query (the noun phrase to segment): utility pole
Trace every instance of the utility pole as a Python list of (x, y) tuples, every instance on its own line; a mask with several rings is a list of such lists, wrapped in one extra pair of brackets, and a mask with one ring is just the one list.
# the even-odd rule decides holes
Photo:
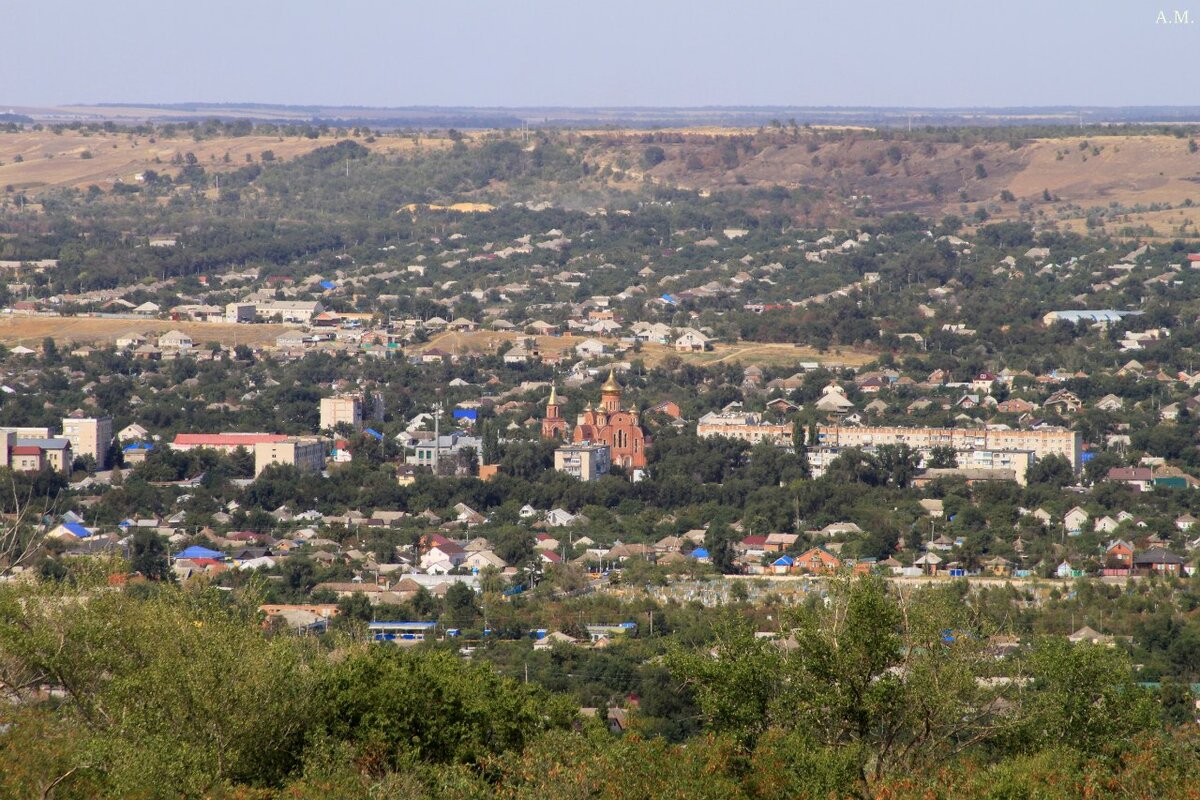
[(434, 412), (435, 430), (435, 444), (433, 456), (433, 472), (437, 476), (440, 459), (440, 418), (443, 408), (440, 400), (432, 406)]

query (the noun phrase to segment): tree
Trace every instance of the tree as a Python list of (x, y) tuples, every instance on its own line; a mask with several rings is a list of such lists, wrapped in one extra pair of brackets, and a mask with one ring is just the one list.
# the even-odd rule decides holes
[(886, 483), (887, 477), (883, 472), (876, 456), (857, 448), (850, 448), (838, 455), (827, 467), (824, 477), (828, 482), (848, 484), (859, 483), (876, 486)]
[(907, 443), (897, 445), (883, 445), (878, 448), (876, 454), (880, 472), (885, 476), (888, 483), (899, 488), (907, 488), (918, 469), (920, 454)]
[(717, 733), (730, 735), (742, 747), (749, 750), (771, 722), (770, 710), (777, 697), (783, 659), (781, 650), (770, 641), (754, 636), (754, 631), (742, 619), (727, 613), (715, 624), (715, 658), (707, 653), (678, 647), (669, 652), (666, 662), (669, 671), (682, 681), (694, 696), (709, 728)]
[(655, 145), (650, 145), (643, 151), (642, 160), (643, 166), (647, 169), (651, 169), (666, 160), (666, 156), (662, 147)]
[(478, 614), (475, 591), (464, 582), (455, 582), (447, 590), (445, 600), (445, 623), (447, 627), (462, 628), (467, 627), (474, 622)]
[(476, 448), (467, 446), (461, 448), (457, 456), (458, 466), (458, 471), (469, 476), (478, 475), (479, 459)]
[(731, 734), (740, 745), (780, 765), (779, 774), (804, 774), (802, 767), (818, 765), (823, 776), (818, 784), (835, 784), (837, 795), (877, 796), (873, 788), (892, 776), (915, 774), (935, 769), (967, 749), (995, 739), (1008, 723), (991, 715), (992, 704), (1008, 686), (979, 682), (995, 666), (985, 636), (952, 588), (924, 589), (892, 595), (882, 578), (863, 578), (832, 583), (827, 602), (798, 609), (785, 618), (781, 635), (794, 645), (785, 650), (754, 636), (753, 626), (736, 619), (717, 628), (716, 658), (703, 654), (672, 653), (666, 662), (694, 693), (697, 702), (713, 730)]
[(797, 418), (793, 422), (793, 429), (792, 434), (793, 446), (798, 465), (802, 473), (805, 478), (810, 477), (811, 473), (811, 469), (808, 452), (808, 443), (805, 428), (801, 420)]
[(1109, 452), (1098, 452), (1084, 465), (1083, 474), (1089, 484), (1097, 484), (1105, 479), (1110, 469), (1121, 467), (1124, 463), (1123, 459), (1115, 453)]
[(719, 522), (711, 522), (705, 534), (705, 547), (708, 551), (712, 564), (721, 574), (735, 572), (734, 560), (736, 556), (734, 545), (738, 540), (737, 535), (729, 525)]
[(130, 568), (135, 572), (152, 581), (164, 581), (174, 577), (169, 568), (166, 550), (160, 537), (153, 531), (146, 529), (139, 529), (134, 534), (131, 549)]
[(104, 589), (106, 568), (102, 565), (61, 584), (0, 587), (0, 683), (10, 690), (26, 685), (29, 675), (61, 688), (63, 708), (71, 714), (78, 766), (103, 766), (104, 797), (158, 796), (167, 785), (173, 796), (195, 798), (224, 794), (231, 784), (276, 785), (299, 766), (312, 716), (313, 680), (320, 662), (311, 643), (295, 637), (263, 638), (254, 606), (232, 605), (222, 591), (191, 591), (163, 585), (141, 594)]
[(957, 453), (953, 447), (947, 446), (936, 446), (931, 449), (928, 457), (926, 460), (926, 467), (932, 469), (947, 469), (957, 467)]
[(369, 599), (364, 592), (358, 591), (339, 599), (337, 606), (339, 617), (349, 620), (356, 620), (362, 622), (371, 622), (374, 618), (374, 612)]
[(47, 364), (57, 364), (62, 360), (56, 343), (53, 337), (48, 336), (44, 338), (42, 346), (42, 355), (43, 361)]
[(1066, 457), (1058, 454), (1052, 454), (1037, 460), (1027, 471), (1027, 481), (1031, 484), (1041, 484), (1051, 486), (1055, 488), (1062, 488), (1071, 484), (1074, 480), (1074, 470)]
[(575, 711), (565, 700), (551, 700), (542, 689), (501, 677), (486, 663), (462, 661), (456, 654), (442, 651), (414, 652), (375, 645), (359, 648), (325, 674), (316, 693), (321, 713), (317, 727), (327, 736), (349, 743), (369, 769), (395, 768), (414, 759), (435, 763), (473, 764), (508, 750), (520, 750), (524, 743), (544, 731), (566, 729)]
[(1136, 736), (1154, 729), (1158, 724), (1158, 714), (1149, 694), (1135, 684), (1130, 660), (1123, 652), (1100, 645), (1072, 643), (1061, 637), (1047, 637), (1037, 642), (1027, 664), (1030, 683), (1019, 695), (1019, 722), (1012, 734), (1011, 747), (1028, 753), (1044, 747), (1066, 746), (1091, 754), (1118, 752), (1131, 746)]
[(496, 425), (489, 420), (483, 423), (481, 449), (482, 464), (494, 464), (498, 462), (500, 456), (499, 447), (499, 437)]
[(511, 566), (516, 566), (523, 563), (532, 557), (534, 552), (534, 543), (533, 536), (526, 530), (518, 526), (512, 525), (500, 528), (490, 538), (493, 544), (493, 551), (506, 563)]

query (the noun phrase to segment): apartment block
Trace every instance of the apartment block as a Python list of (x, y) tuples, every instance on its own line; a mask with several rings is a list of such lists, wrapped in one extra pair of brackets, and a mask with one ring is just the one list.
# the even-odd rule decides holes
[(363, 423), (363, 411), (364, 407), (363, 398), (359, 395), (341, 395), (320, 399), (320, 430), (332, 430), (338, 425), (343, 423), (351, 426), (356, 430), (361, 430)]
[(871, 427), (846, 427), (834, 425), (818, 426), (818, 445), (835, 449), (856, 448), (869, 449), (880, 446), (906, 444), (926, 454), (935, 447), (950, 447), (957, 451), (1029, 451), (1037, 458), (1044, 458), (1050, 455), (1064, 455), (1078, 474), (1082, 464), (1082, 436), (1080, 432), (1059, 428), (1032, 430), (977, 428)]
[(63, 419), (63, 436), (69, 440), (75, 457), (89, 455), (95, 460), (97, 470), (105, 470), (109, 467), (108, 459), (109, 449), (113, 439), (113, 422), (111, 417), (88, 417), (81, 411), (76, 411)]
[(763, 422), (757, 413), (722, 413), (710, 412), (699, 419), (697, 426), (697, 437), (708, 438), (719, 436), (748, 442), (753, 445), (763, 441), (779, 446), (791, 446), (793, 428), (792, 424), (778, 424)]
[(556, 449), (554, 455), (554, 466), (557, 471), (562, 472), (584, 482), (593, 481), (609, 473), (611, 466), (611, 451), (607, 445), (586, 443), (567, 445)]
[(279, 441), (269, 441), (259, 442), (254, 446), (255, 462), (255, 476), (259, 475), (269, 466), (277, 464), (294, 466), (303, 471), (320, 471), (324, 469), (326, 452), (329, 446), (329, 441), (319, 437), (286, 437)]

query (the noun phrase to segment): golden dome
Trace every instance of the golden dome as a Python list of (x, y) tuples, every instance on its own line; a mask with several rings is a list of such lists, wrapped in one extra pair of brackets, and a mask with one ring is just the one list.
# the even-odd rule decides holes
[(616, 381), (614, 369), (610, 368), (609, 376), (601, 387), (601, 393), (612, 393), (621, 391), (621, 385)]
[(556, 391), (556, 387), (552, 386), (551, 393), (548, 402), (548, 406), (558, 406), (558, 401)]

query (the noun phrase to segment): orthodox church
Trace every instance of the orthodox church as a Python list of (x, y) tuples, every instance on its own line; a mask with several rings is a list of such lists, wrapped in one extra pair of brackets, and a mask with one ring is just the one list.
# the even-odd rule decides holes
[[(639, 420), (638, 409), (623, 410), (621, 403), (622, 390), (611, 369), (609, 375), (601, 388), (600, 405), (594, 409), (590, 403), (578, 417), (570, 438), (575, 443), (588, 442), (607, 445), (610, 451), (612, 463), (628, 469), (644, 469), (646, 464), (645, 448), (648, 442)], [(566, 419), (562, 417), (556, 391), (552, 390), (542, 422), (542, 435), (547, 438), (566, 438), (568, 426)]]

